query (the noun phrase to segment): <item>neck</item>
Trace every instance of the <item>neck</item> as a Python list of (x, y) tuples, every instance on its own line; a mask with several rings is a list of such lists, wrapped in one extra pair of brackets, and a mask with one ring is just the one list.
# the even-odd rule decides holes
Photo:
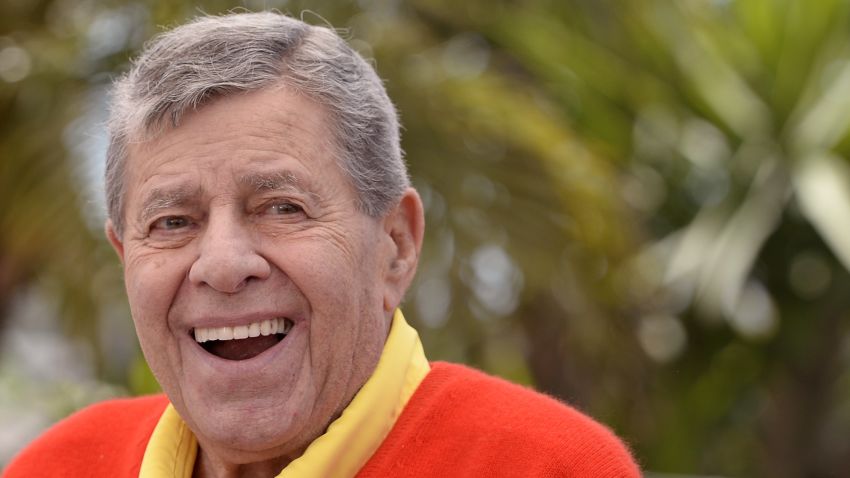
[(293, 460), (302, 454), (304, 450), (293, 456), (282, 456), (267, 460), (248, 463), (237, 464), (216, 458), (199, 447), (192, 478), (267, 478), (276, 476)]

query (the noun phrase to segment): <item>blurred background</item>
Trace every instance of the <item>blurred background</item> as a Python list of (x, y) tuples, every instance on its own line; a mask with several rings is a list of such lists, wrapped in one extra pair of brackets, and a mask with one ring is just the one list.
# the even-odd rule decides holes
[(463, 362), (560, 397), (606, 423), (628, 442), (649, 477), (839, 477), (850, 471), (850, 61), (850, 0), (562, 0), (264, 1), (0, 0), (0, 425), (0, 466), (50, 423), (95, 400), (158, 390), (139, 353), (124, 294), (119, 263), (103, 239), (102, 171), (106, 90), (147, 38), (200, 13), (221, 13), (238, 5), (252, 10), (276, 8), (314, 23), (338, 26), (358, 51), (374, 59), (405, 124), (403, 144), (414, 180), (427, 206), (427, 238), (419, 272), (404, 309), (419, 330), (431, 359)]

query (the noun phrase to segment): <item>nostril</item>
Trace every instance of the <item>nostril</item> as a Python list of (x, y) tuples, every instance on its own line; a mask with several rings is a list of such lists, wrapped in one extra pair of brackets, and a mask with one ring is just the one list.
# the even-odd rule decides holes
[(242, 281), (234, 286), (225, 291), (222, 291), (229, 295), (234, 295), (238, 293), (244, 289), (252, 278), (247, 278)]
[(219, 292), (229, 295), (237, 294), (246, 288), (251, 278), (243, 278), (239, 280), (232, 274), (223, 273), (218, 277), (209, 281), (204, 281), (204, 285), (212, 288)]

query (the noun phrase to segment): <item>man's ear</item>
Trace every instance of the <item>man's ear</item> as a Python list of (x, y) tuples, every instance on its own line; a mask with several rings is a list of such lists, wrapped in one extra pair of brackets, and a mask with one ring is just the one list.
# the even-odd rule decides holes
[(107, 218), (105, 225), (105, 233), (108, 240), (117, 254), (123, 266), (124, 260), (124, 247), (120, 237), (119, 237), (111, 220)]
[(424, 212), (421, 199), (415, 189), (407, 188), (399, 202), (384, 218), (384, 232), (388, 237), (391, 243), (391, 251), (385, 272), (384, 308), (388, 312), (394, 310), (400, 303), (415, 274), (422, 246), (424, 231)]

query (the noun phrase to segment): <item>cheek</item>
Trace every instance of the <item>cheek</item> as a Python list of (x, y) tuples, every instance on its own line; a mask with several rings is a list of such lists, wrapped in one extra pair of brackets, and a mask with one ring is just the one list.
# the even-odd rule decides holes
[(351, 255), (340, 254), (340, 248), (322, 241), (313, 241), (303, 247), (290, 247), (288, 258), (297, 260), (279, 264), (282, 270), (305, 296), (311, 308), (314, 321), (311, 325), (312, 347), (318, 354), (345, 355), (348, 362), (352, 351), (359, 346), (365, 334), (374, 329), (371, 317), (380, 322), (382, 307), (382, 300), (380, 292), (380, 277), (374, 263), (374, 258), (367, 249)]
[(168, 315), (176, 294), (185, 276), (178, 267), (171, 267), (177, 263), (165, 257), (151, 255), (143, 257), (139, 256), (127, 261), (125, 268), (125, 285), (130, 305), (132, 318), (143, 354), (154, 375), (164, 390), (173, 391), (176, 386), (176, 368), (179, 361), (176, 342), (168, 321)]
[(281, 270), (286, 273), (299, 290), (306, 296), (312, 307), (318, 312), (323, 309), (338, 316), (349, 316), (370, 310), (379, 296), (381, 278), (378, 269), (368, 255), (343, 256), (333, 247), (314, 247), (300, 249), (297, 254), (299, 259), (297, 264), (291, 262)]
[(180, 264), (176, 257), (166, 257), (161, 254), (155, 255), (130, 257), (125, 266), (125, 285), (133, 316), (138, 326), (152, 321), (164, 324), (169, 307), (186, 274), (185, 270)]

